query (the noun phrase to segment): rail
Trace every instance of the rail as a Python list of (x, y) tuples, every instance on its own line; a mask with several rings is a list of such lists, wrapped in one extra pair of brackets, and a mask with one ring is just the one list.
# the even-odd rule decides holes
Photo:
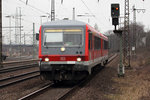
[(37, 65), (39, 64), (30, 64), (26, 65), (20, 65), (15, 67), (11, 67), (1, 68), (0, 70), (0, 74), (3, 73), (14, 71), (24, 69), (35, 67), (39, 66)]
[(18, 75), (10, 77), (4, 78), (0, 80), (0, 88), (2, 88), (16, 83), (27, 80), (33, 78), (40, 76), (40, 75), (39, 71), (32, 71), (34, 72), (30, 72)]
[[(79, 89), (90, 80), (100, 71), (96, 71), (98, 72), (96, 73), (93, 75), (92, 75), (84, 80), (82, 81), (78, 84), (72, 88), (68, 91), (64, 93), (65, 94), (57, 99), (59, 100), (65, 100), (68, 96), (72, 96), (70, 95), (72, 94)], [(37, 96), (37, 95), (41, 94), (47, 90), (53, 85), (54, 85), (55, 84), (49, 85), (48, 85), (40, 89), (25, 96), (17, 100), (30, 100)], [(116, 54), (112, 56), (111, 56), (108, 61), (109, 62), (110, 62), (118, 55)]]

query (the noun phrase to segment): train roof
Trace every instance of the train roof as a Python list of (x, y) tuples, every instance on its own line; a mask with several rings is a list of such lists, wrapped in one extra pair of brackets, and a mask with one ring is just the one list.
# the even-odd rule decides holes
[(85, 26), (87, 24), (85, 23), (80, 21), (68, 20), (59, 20), (57, 21), (53, 21), (42, 24), (42, 26)]
[(86, 26), (88, 26), (90, 30), (99, 35), (107, 40), (108, 40), (108, 37), (103, 34), (99, 32), (89, 25)]

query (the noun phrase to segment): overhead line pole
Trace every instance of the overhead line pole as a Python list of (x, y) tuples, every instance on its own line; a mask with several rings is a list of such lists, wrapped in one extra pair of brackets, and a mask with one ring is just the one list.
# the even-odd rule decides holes
[(126, 68), (128, 67), (128, 68), (132, 67), (130, 65), (130, 38), (129, 23), (129, 0), (125, 0), (125, 5), (124, 20), (124, 26), (123, 41), (123, 62)]
[(134, 4), (133, 9), (133, 45), (135, 48), (134, 52), (133, 52), (135, 56), (136, 54), (136, 53), (137, 43), (136, 45), (137, 40), (136, 27), (136, 10), (138, 12), (142, 11), (144, 14), (145, 10), (146, 9), (136, 9), (135, 6)]
[(11, 34), (11, 17), (13, 16), (9, 15), (4, 17), (9, 18), (9, 45), (10, 49), (9, 47), (9, 54), (10, 52), (9, 56), (12, 56), (12, 47)]
[(51, 0), (51, 21), (55, 21), (55, 0)]
[(73, 8), (73, 20), (75, 20), (75, 8)]
[[(18, 36), (18, 27), (17, 29), (18, 25), (18, 16), (19, 18), (18, 13), (18, 8), (16, 8), (15, 23), (15, 43), (17, 46)], [(11, 27), (12, 27), (12, 26), (11, 25)]]
[(21, 59), (21, 30), (22, 32), (21, 27), (21, 23), (22, 25), (21, 20), (22, 15), (21, 12), (21, 6), (20, 8), (20, 61)]
[(34, 60), (35, 58), (35, 23), (33, 23), (33, 56), (32, 54)]
[[(135, 51), (136, 49), (136, 13), (135, 4), (133, 7), (133, 46), (135, 46)], [(136, 55), (136, 51), (132, 53), (134, 53), (134, 55)]]

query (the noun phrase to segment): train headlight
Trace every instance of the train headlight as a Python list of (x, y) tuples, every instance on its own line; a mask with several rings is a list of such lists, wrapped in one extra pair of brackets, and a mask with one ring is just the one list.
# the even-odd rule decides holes
[(77, 61), (80, 62), (81, 60), (81, 58), (77, 58)]
[(49, 58), (45, 58), (45, 61), (48, 62), (49, 60)]
[(65, 51), (65, 47), (62, 47), (61, 50), (63, 53)]

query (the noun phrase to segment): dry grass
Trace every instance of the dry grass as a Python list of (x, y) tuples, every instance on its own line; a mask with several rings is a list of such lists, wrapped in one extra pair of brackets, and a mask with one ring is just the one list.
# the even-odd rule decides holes
[(126, 76), (123, 78), (117, 78), (117, 77), (112, 80), (117, 83), (113, 85), (120, 91), (120, 93), (116, 94), (112, 94), (104, 95), (111, 100), (145, 100), (145, 99), (142, 99), (145, 97), (149, 99), (146, 99), (146, 100), (150, 100), (150, 54), (149, 50), (143, 50), (145, 51), (143, 54), (142, 50), (140, 50), (137, 55), (136, 61), (135, 59), (134, 59), (131, 64), (133, 69), (134, 70), (126, 70)]
[(109, 98), (112, 100), (138, 100), (142, 97), (149, 96), (149, 90), (148, 90), (150, 87), (150, 81), (145, 80), (140, 77), (134, 77), (136, 78), (130, 77), (126, 77), (128, 78), (121, 78), (117, 79), (117, 78), (113, 80), (118, 83), (119, 83), (119, 85), (115, 85), (115, 87), (118, 87), (120, 91), (120, 94), (112, 95), (108, 95), (108, 99)]

